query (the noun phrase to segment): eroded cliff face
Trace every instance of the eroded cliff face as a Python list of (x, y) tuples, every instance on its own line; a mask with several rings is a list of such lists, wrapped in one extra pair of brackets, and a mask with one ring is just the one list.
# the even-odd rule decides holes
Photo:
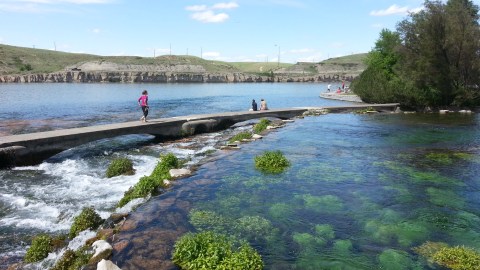
[(141, 72), (99, 72), (70, 71), (63, 72), (40, 74), (14, 75), (0, 75), (0, 83), (229, 83), (252, 82), (316, 82), (339, 81), (344, 80), (351, 81), (354, 77), (328, 76), (300, 76), (276, 75), (272, 77), (268, 76), (261, 76), (238, 73), (210, 74), (202, 73), (193, 73)]

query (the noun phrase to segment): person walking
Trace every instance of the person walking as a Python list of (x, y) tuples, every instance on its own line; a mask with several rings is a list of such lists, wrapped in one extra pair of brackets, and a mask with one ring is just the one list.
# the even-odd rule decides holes
[(254, 98), (252, 101), (252, 109), (253, 111), (257, 111), (257, 104)]
[(268, 107), (266, 101), (263, 99), (261, 99), (261, 103), (260, 108), (261, 112), (263, 110), (268, 110)]
[(144, 90), (138, 100), (138, 105), (142, 107), (141, 108), (143, 113), (143, 115), (140, 120), (143, 122), (147, 122), (147, 118), (149, 109), (148, 102), (148, 94), (147, 90)]

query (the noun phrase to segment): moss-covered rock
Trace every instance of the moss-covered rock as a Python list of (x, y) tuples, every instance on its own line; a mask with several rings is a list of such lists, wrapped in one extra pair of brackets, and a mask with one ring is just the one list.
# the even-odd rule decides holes
[(252, 139), (252, 134), (249, 132), (241, 132), (237, 134), (236, 135), (229, 139), (229, 143), (232, 143), (236, 141), (239, 141)]
[(180, 163), (176, 156), (169, 152), (168, 154), (160, 156), (160, 162), (158, 162), (155, 168), (150, 176), (144, 176), (133, 186), (125, 192), (124, 196), (117, 205), (118, 207), (122, 207), (132, 200), (138, 198), (143, 198), (155, 194), (159, 188), (165, 187), (163, 180), (172, 178), (169, 172), (171, 168), (172, 169), (179, 167)]
[(43, 234), (39, 235), (37, 235), (32, 241), (32, 243), (28, 250), (25, 256), (24, 261), (29, 263), (36, 262), (42, 260), (48, 256), (48, 253), (52, 251), (52, 239), (49, 235)]
[(103, 219), (98, 215), (93, 207), (84, 207), (81, 213), (76, 217), (75, 218), (73, 223), (70, 229), (69, 235), (70, 239), (76, 236), (82, 231), (89, 229), (93, 230), (97, 228), (103, 223)]
[(110, 164), (106, 172), (106, 177), (109, 178), (116, 176), (123, 175), (133, 175), (135, 172), (132, 161), (127, 158), (117, 158), (119, 159), (114, 159)]
[(88, 248), (87, 247), (83, 247), (76, 251), (70, 250), (72, 249), (67, 249), (62, 256), (57, 262), (51, 269), (52, 270), (74, 270), (81, 269), (81, 267), (87, 264), (88, 264), (89, 257), (92, 256), (87, 252)]
[(263, 154), (255, 157), (255, 165), (257, 169), (265, 173), (271, 173), (275, 174), (280, 173), (290, 166), (290, 161), (285, 157), (281, 151), (265, 151)]
[(267, 126), (271, 123), (271, 121), (267, 119), (261, 119), (258, 123), (254, 125), (253, 129), (254, 133), (259, 134), (265, 130), (266, 130)]

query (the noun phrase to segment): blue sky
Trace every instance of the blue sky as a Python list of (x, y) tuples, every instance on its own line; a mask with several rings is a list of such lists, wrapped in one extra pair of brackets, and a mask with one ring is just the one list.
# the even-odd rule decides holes
[[(0, 43), (17, 46), (46, 49), (77, 53), (87, 53), (101, 55), (131, 55), (149, 57), (167, 54), (200, 56), (206, 59), (234, 62), (242, 61), (277, 62), (280, 55), (280, 62), (295, 63), (299, 61), (310, 61), (317, 62), (328, 58), (358, 53), (368, 52), (373, 46), (383, 28), (394, 30), (397, 23), (406, 17), (409, 11), (414, 12), (423, 6), (423, 0), (235, 0), (231, 1), (189, 0), (0, 0)], [(474, 0), (478, 6), (480, 0)]]

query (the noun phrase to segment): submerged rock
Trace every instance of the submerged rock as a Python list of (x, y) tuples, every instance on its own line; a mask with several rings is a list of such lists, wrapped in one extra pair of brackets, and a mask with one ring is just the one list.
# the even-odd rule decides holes
[(191, 171), (187, 169), (170, 169), (170, 171), (169, 172), (172, 178), (176, 178), (184, 176), (192, 174), (191, 173)]
[(112, 262), (111, 261), (102, 259), (97, 265), (97, 270), (121, 270), (121, 268), (120, 268)]

